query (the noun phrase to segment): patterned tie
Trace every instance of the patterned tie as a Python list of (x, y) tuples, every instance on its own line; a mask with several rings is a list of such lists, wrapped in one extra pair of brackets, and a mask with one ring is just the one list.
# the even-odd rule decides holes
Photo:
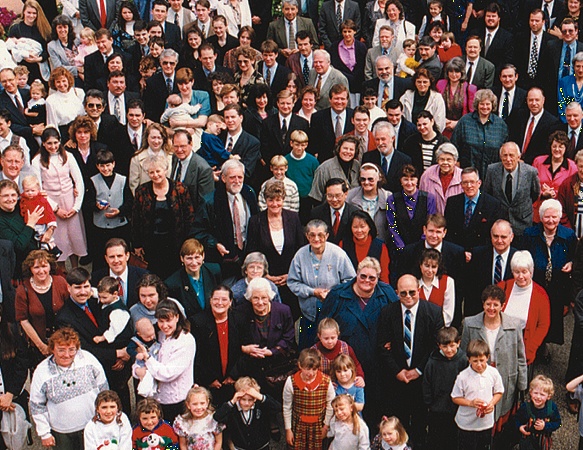
[(508, 91), (505, 91), (504, 96), (503, 102), (502, 111), (501, 115), (502, 119), (506, 120), (508, 116), (509, 112), (509, 95)]
[(86, 304), (84, 310), (86, 315), (91, 321), (95, 326), (95, 327), (99, 328), (98, 324), (95, 317), (89, 308), (88, 304), (87, 306)]
[(508, 200), (509, 205), (510, 204), (512, 203), (513, 195), (513, 188), (512, 184), (513, 178), (511, 173), (508, 173), (507, 178), (506, 176), (505, 190), (505, 194)]
[(171, 94), (173, 89), (172, 83), (172, 79), (171, 78), (167, 78), (166, 81), (166, 85), (168, 93), (169, 94)]
[(133, 133), (133, 137), (131, 143), (134, 150), (135, 153), (138, 149), (137, 133)]
[(125, 298), (124, 294), (123, 283), (121, 277), (116, 277), (116, 279), (118, 283), (118, 294), (121, 299), (125, 302)]
[(100, 20), (101, 26), (102, 28), (106, 28), (107, 20), (107, 14), (106, 9), (105, 0), (100, 0)]
[(227, 144), (226, 149), (229, 153), (232, 153), (233, 147), (233, 141), (232, 137), (229, 137), (228, 140)]
[(204, 37), (206, 37), (206, 33), (205, 28), (206, 30), (206, 24), (203, 23), (201, 27), (201, 31)]
[(244, 249), (243, 248), (243, 239), (239, 212), (237, 195), (235, 196), (233, 202), (233, 223), (235, 230), (235, 243), (240, 250)]
[(493, 284), (495, 285), (501, 281), (502, 279), (502, 257), (501, 255), (497, 255), (496, 257), (494, 273)]
[(336, 117), (335, 130), (335, 135), (336, 139), (337, 139), (342, 136), (343, 131), (342, 128), (341, 118), (340, 115), (337, 115)]
[(182, 168), (182, 161), (178, 159), (178, 163), (176, 167), (176, 173), (175, 171), (174, 181), (181, 181), (182, 177), (181, 178)]
[(537, 73), (538, 57), (538, 37), (534, 35), (533, 43), (530, 55), (528, 68), (527, 73), (530, 78), (533, 79), (535, 78)]
[(308, 85), (309, 78), (309, 74), (310, 70), (308, 64), (308, 58), (304, 58), (304, 62), (302, 72), (304, 80), (305, 85)]
[(179, 14), (175, 12), (174, 23), (176, 26), (180, 26), (179, 23)]
[(317, 93), (318, 91), (318, 96), (320, 96), (320, 93), (322, 85), (322, 75), (318, 75), (318, 79), (316, 87)]
[(295, 35), (294, 25), (292, 21), (289, 21), (289, 32), (288, 37), (289, 45), (289, 49), (293, 49), (292, 50), (296, 48)]
[(383, 93), (382, 95), (381, 108), (383, 108), (384, 110), (386, 103), (390, 100), (389, 93), (389, 88), (387, 83), (384, 83)]
[(18, 93), (14, 95), (14, 99), (17, 107), (19, 111), (23, 114), (24, 114), (24, 108), (22, 103), (20, 99), (20, 95)]
[(284, 118), (282, 122), (281, 131), (282, 142), (284, 145), (285, 146), (286, 141), (286, 137), (288, 130), (288, 128), (286, 123), (286, 119)]
[(563, 62), (562, 75), (560, 76), (564, 77), (569, 76), (571, 73), (571, 49), (570, 45), (567, 45), (565, 52), (565, 57)]
[(334, 213), (335, 221), (334, 219), (333, 230), (333, 234), (335, 238), (338, 234), (341, 218), (340, 219), (340, 214), (338, 210), (335, 210)]
[(467, 73), (467, 79), (468, 83), (471, 83), (472, 79), (472, 75), (473, 67), (474, 62), (470, 61), (469, 63), (469, 67)]
[(271, 86), (271, 69), (269, 68), (267, 68), (265, 81), (267, 85)]
[(336, 14), (336, 19), (338, 30), (340, 30), (340, 28), (342, 21), (342, 14), (341, 3), (337, 3)]
[(405, 312), (404, 329), (404, 334), (403, 338), (404, 344), (404, 350), (407, 360), (411, 359), (412, 353), (412, 340), (411, 317), (411, 312), (408, 308)]
[(552, 280), (552, 271), (553, 269), (551, 257), (549, 255), (549, 257), (545, 270), (545, 281), (547, 285), (548, 286)]
[(117, 120), (121, 123), (122, 121), (121, 106), (121, 102), (119, 97), (117, 96), (115, 97), (114, 106), (114, 114)]
[(464, 226), (466, 229), (469, 225), (472, 217), (473, 211), (473, 206), (474, 202), (473, 200), (469, 200), (466, 207), (464, 217)]

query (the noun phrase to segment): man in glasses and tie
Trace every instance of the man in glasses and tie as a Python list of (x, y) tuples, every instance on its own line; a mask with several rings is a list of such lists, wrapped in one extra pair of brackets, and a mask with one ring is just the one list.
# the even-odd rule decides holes
[(299, 0), (284, 0), (282, 3), (282, 11), (283, 17), (275, 20), (270, 23), (267, 31), (267, 38), (275, 41), (281, 50), (281, 53), (287, 58), (299, 51), (296, 40), (296, 35), (301, 31), (305, 32), (317, 48), (318, 44), (317, 34), (313, 23), (311, 19), (299, 16)]
[(167, 96), (173, 93), (179, 93), (178, 87), (176, 81), (176, 68), (178, 60), (178, 53), (171, 49), (164, 49), (159, 58), (162, 71), (155, 74), (148, 79), (146, 83), (146, 87), (143, 94), (143, 98), (146, 110), (146, 116), (151, 120), (158, 122), (165, 108)]

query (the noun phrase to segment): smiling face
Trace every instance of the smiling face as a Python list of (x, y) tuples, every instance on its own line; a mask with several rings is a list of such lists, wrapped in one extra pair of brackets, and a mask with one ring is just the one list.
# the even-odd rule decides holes
[(498, 318), (502, 309), (503, 304), (497, 299), (491, 298), (487, 298), (483, 303), (484, 316), (490, 319), (494, 319)]
[(139, 418), (139, 422), (141, 426), (147, 430), (152, 431), (160, 421), (160, 418), (157, 412), (153, 411), (149, 412), (140, 413)]
[(285, 98), (279, 98), (277, 101), (277, 107), (279, 111), (282, 116), (286, 117), (292, 113), (294, 102), (292, 97), (289, 97)]
[(107, 55), (111, 52), (113, 45), (113, 38), (108, 38), (107, 36), (103, 35), (96, 40), (96, 45), (98, 49), (102, 54), (106, 54)]
[(416, 192), (417, 188), (418, 178), (416, 177), (408, 176), (404, 176), (400, 178), (400, 182), (404, 192), (408, 195), (411, 196)]
[(91, 285), (89, 281), (86, 281), (80, 284), (73, 284), (68, 287), (69, 292), (71, 297), (76, 303), (81, 305), (85, 305), (92, 294), (92, 290)]
[(489, 100), (483, 100), (478, 103), (478, 111), (480, 118), (484, 119), (488, 118), (493, 109), (493, 105), (491, 101)]
[(430, 88), (431, 84), (431, 83), (430, 79), (424, 76), (420, 76), (416, 79), (415, 84), (415, 86), (419, 94), (424, 95), (426, 95)]
[(66, 42), (68, 38), (68, 32), (69, 28), (68, 25), (62, 24), (57, 24), (56, 27), (57, 36), (59, 40)]
[(89, 129), (85, 128), (80, 128), (76, 131), (75, 135), (75, 139), (78, 145), (79, 146), (84, 148), (88, 145), (89, 145), (91, 138), (91, 134)]
[(12, 94), (16, 93), (18, 88), (17, 83), (17, 79), (14, 73), (8, 69), (4, 71), (0, 72), (0, 82), (4, 88), (8, 93)]
[(181, 256), (180, 259), (184, 266), (185, 270), (189, 275), (198, 277), (201, 268), (204, 262), (204, 254), (194, 253), (193, 254)]
[(446, 153), (441, 153), (437, 158), (437, 163), (440, 169), (440, 174), (444, 175), (448, 175), (454, 171), (455, 167), (455, 159), (452, 154)]
[(2, 155), (1, 159), (2, 170), (5, 175), (12, 180), (16, 179), (24, 166), (24, 160), (23, 156), (20, 151), (13, 150), (9, 150)]
[(179, 316), (176, 314), (171, 314), (168, 318), (164, 318), (160, 317), (157, 322), (159, 330), (164, 333), (167, 338), (169, 338), (175, 333), (179, 319)]
[(123, 69), (123, 61), (121, 57), (119, 56), (115, 56), (115, 57), (111, 59), (108, 63), (108, 68), (109, 72), (118, 71), (122, 71)]
[(254, 313), (258, 316), (263, 317), (270, 313), (271, 309), (271, 301), (269, 297), (268, 291), (265, 289), (254, 289), (252, 293), (251, 299), (251, 303), (253, 308)]
[(120, 246), (114, 246), (107, 248), (105, 255), (105, 259), (107, 264), (112, 272), (117, 276), (121, 276), (125, 270), (126, 270), (130, 255), (129, 252), (126, 253), (123, 246), (119, 245)]
[(395, 22), (399, 20), (400, 12), (399, 8), (395, 5), (391, 4), (386, 8), (386, 12), (388, 17), (390, 21)]
[(101, 422), (105, 424), (108, 424), (113, 422), (119, 412), (117, 404), (115, 401), (102, 401), (96, 409), (96, 413), (97, 413)]
[(206, 395), (202, 393), (192, 394), (186, 401), (185, 404), (187, 408), (195, 419), (199, 419), (205, 417), (208, 413), (209, 401)]
[(321, 75), (325, 74), (328, 70), (330, 66), (330, 61), (322, 54), (318, 52), (314, 54), (313, 61), (313, 67), (315, 71), (317, 74)]
[(374, 135), (375, 141), (377, 148), (382, 155), (387, 156), (393, 151), (394, 147), (393, 148), (394, 142), (394, 138), (391, 134), (387, 129), (382, 128), (375, 131)]
[(227, 192), (228, 192), (234, 195), (238, 194), (241, 190), (243, 185), (244, 178), (244, 174), (243, 169), (239, 168), (231, 168), (221, 175), (221, 179), (225, 184)]
[(434, 120), (430, 119), (426, 117), (420, 117), (417, 121), (417, 129), (421, 135), (422, 137), (427, 139), (433, 134)]
[(370, 227), (364, 219), (357, 217), (352, 220), (351, 229), (353, 236), (356, 241), (362, 241), (368, 238), (370, 231)]
[(513, 68), (503, 69), (500, 73), (500, 80), (502, 85), (505, 89), (509, 91), (513, 89), (518, 79), (518, 75)]
[(519, 152), (517, 146), (508, 144), (503, 146), (500, 152), (500, 159), (506, 171), (511, 172), (515, 170), (518, 165), (520, 158)]
[(338, 151), (338, 155), (341, 160), (345, 162), (349, 162), (353, 160), (356, 154), (356, 144), (352, 142), (346, 141), (340, 147)]
[(465, 195), (471, 199), (473, 199), (478, 193), (482, 183), (477, 173), (474, 172), (462, 174), (461, 179), (462, 189)]
[(167, 13), (167, 8), (163, 5), (154, 5), (152, 9), (152, 18), (157, 21), (163, 23), (166, 21)]
[(527, 95), (527, 105), (532, 115), (538, 115), (543, 110), (544, 106), (545, 98), (542, 93), (539, 89), (531, 89)]
[(550, 398), (549, 393), (541, 386), (536, 386), (538, 387), (531, 388), (529, 392), (533, 405), (538, 409), (542, 409)]
[(34, 7), (30, 6), (28, 6), (23, 12), (23, 19), (25, 24), (29, 26), (33, 26), (35, 23), (37, 19), (38, 15), (37, 11)]
[(256, 399), (250, 395), (249, 394), (245, 394), (239, 399), (238, 404), (240, 406), (241, 410), (246, 412), (250, 410), (254, 405), (256, 401)]
[(284, 2), (282, 8), (282, 12), (284, 16), (288, 21), (292, 21), (296, 18), (298, 11), (298, 7), (294, 4)]
[(281, 213), (283, 209), (283, 205), (284, 201), (282, 197), (278, 196), (277, 197), (266, 199), (266, 204), (268, 211), (272, 214), (277, 215), (281, 214)]
[(500, 16), (495, 12), (491, 12), (487, 11), (485, 14), (485, 24), (487, 29), (492, 31), (496, 29), (499, 25), (500, 23)]
[(518, 267), (512, 270), (513, 276), (517, 285), (522, 288), (529, 286), (532, 282), (532, 274), (528, 268), (520, 268)]
[(224, 117), (226, 126), (228, 131), (232, 134), (237, 134), (241, 128), (242, 124), (242, 118), (236, 110), (231, 109), (224, 112)]
[(504, 222), (499, 222), (501, 223), (494, 224), (491, 229), (491, 241), (492, 245), (498, 254), (503, 254), (510, 246), (512, 242), (514, 236), (511, 228), (509, 224)]
[(348, 91), (342, 91), (344, 92), (334, 93), (330, 98), (330, 105), (333, 111), (338, 114), (342, 112), (347, 108), (348, 104)]
[(305, 93), (303, 97), (301, 102), (302, 104), (302, 108), (307, 111), (312, 111), (315, 107), (316, 102), (316, 98), (314, 93), (308, 92), (309, 93)]
[(432, 282), (436, 276), (439, 268), (439, 263), (435, 260), (426, 258), (420, 265), (421, 272), (424, 282)]
[(62, 76), (57, 78), (54, 81), (55, 87), (57, 91), (63, 93), (67, 93), (70, 89), (68, 77)]
[(330, 207), (334, 209), (340, 209), (344, 206), (347, 196), (347, 192), (343, 192), (343, 187), (339, 184), (334, 185), (330, 186), (326, 189), (326, 199)]
[(147, 174), (153, 183), (154, 185), (158, 185), (158, 186), (162, 184), (166, 178), (166, 170), (163, 168), (159, 166), (154, 165), (147, 170)]
[(56, 344), (53, 350), (53, 354), (55, 362), (59, 367), (67, 368), (71, 366), (74, 360), (78, 350), (74, 344), (68, 344), (65, 343), (61, 344)]
[(379, 275), (376, 270), (370, 267), (365, 267), (358, 271), (356, 278), (356, 285), (358, 288), (358, 290), (363, 297), (368, 297), (372, 296), (376, 287), (378, 283), (378, 279)]
[(200, 51), (200, 56), (199, 58), (204, 68), (212, 72), (215, 67), (215, 63), (217, 56), (212, 49), (204, 49)]
[(567, 109), (565, 113), (567, 122), (571, 129), (578, 129), (581, 125), (583, 118), (583, 110), (579, 107), (575, 106)]
[(445, 237), (446, 233), (446, 229), (443, 227), (437, 227), (434, 223), (430, 222), (425, 226), (423, 227), (423, 231), (426, 237), (426, 241), (430, 246), (434, 248), (440, 245)]
[(342, 31), (343, 40), (345, 45), (350, 46), (354, 42), (355, 32), (352, 28), (345, 27)]
[(126, 83), (125, 76), (114, 76), (109, 79), (107, 83), (108, 90), (115, 96), (120, 96), (125, 92), (126, 88)]
[(50, 278), (50, 269), (51, 271), (50, 264), (45, 260), (38, 260), (38, 259), (34, 261), (34, 266), (30, 267), (30, 271), (34, 280), (38, 284), (42, 285)]
[(548, 208), (541, 217), (541, 221), (545, 230), (549, 234), (554, 234), (559, 224), (561, 216), (557, 210), (553, 208)]
[(47, 138), (42, 144), (49, 154), (57, 154), (59, 150), (61, 145), (60, 140), (53, 136)]
[(460, 342), (451, 342), (447, 344), (439, 344), (439, 348), (443, 353), (446, 358), (451, 359), (456, 355), (460, 345)]
[(228, 292), (224, 290), (215, 291), (209, 301), (211, 308), (212, 313), (217, 317), (222, 317), (226, 316), (232, 304), (230, 297)]
[(364, 194), (372, 194), (377, 191), (377, 188), (379, 180), (379, 174), (376, 170), (372, 169), (362, 169), (360, 175), (360, 184), (363, 190)]
[(311, 248), (314, 253), (319, 253), (323, 251), (325, 247), (329, 234), (325, 231), (324, 227), (312, 227), (306, 232), (306, 237)]

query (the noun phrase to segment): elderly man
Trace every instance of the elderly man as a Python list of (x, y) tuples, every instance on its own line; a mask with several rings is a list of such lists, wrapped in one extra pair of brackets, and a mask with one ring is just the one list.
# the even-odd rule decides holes
[(532, 204), (540, 196), (540, 183), (537, 170), (520, 160), (520, 151), (518, 145), (513, 142), (506, 142), (500, 149), (500, 162), (489, 164), (484, 185), (484, 191), (501, 201), (503, 218), (509, 220), (516, 235), (521, 236), (526, 228), (532, 226), (533, 216)]
[(33, 173), (30, 167), (25, 165), (25, 153), (21, 146), (15, 145), (10, 145), (2, 151), (0, 160), (2, 169), (0, 173), (0, 180), (10, 180), (15, 182), (18, 186), (22, 193), (22, 180), (25, 176), (34, 174)]
[(165, 108), (167, 96), (173, 93), (179, 93), (178, 87), (175, 78), (176, 67), (178, 60), (178, 53), (171, 49), (165, 49), (160, 55), (159, 59), (162, 71), (155, 74), (147, 80), (143, 96), (147, 118), (158, 123)]
[(563, 212), (561, 220), (561, 224), (574, 230), (578, 238), (583, 237), (583, 212), (583, 201), (581, 200), (580, 187), (583, 182), (583, 150), (579, 150), (575, 155), (574, 160), (577, 166), (577, 172), (562, 183), (559, 189), (557, 198), (563, 206)]
[[(375, 65), (376, 61), (379, 56), (388, 56), (392, 63), (396, 64), (398, 57), (402, 50), (392, 45), (394, 40), (394, 32), (392, 28), (387, 25), (380, 26), (379, 37), (380, 45), (370, 48), (367, 52), (365, 63), (365, 80), (369, 80), (376, 76), (375, 69)], [(372, 42), (372, 30), (370, 30), (370, 34), (371, 34), (369, 42)]]
[(316, 104), (316, 109), (321, 110), (330, 107), (330, 102), (329, 93), (332, 87), (337, 84), (341, 84), (349, 88), (349, 84), (347, 78), (337, 69), (331, 66), (330, 59), (330, 54), (324, 50), (315, 50), (313, 53), (313, 67), (310, 71), (308, 84), (316, 87), (319, 94), (319, 99)]
[(389, 56), (382, 55), (376, 58), (375, 63), (376, 77), (368, 80), (363, 83), (362, 96), (367, 88), (373, 88), (377, 93), (377, 106), (384, 108), (387, 103), (393, 99), (397, 100), (404, 94), (406, 90), (413, 88), (411, 80), (393, 76), (394, 70), (394, 66)]
[(299, 10), (298, 0), (283, 0), (281, 8), (283, 16), (275, 20), (270, 23), (267, 31), (267, 39), (275, 41), (279, 47), (283, 55), (288, 58), (293, 54), (299, 51), (296, 40), (296, 34), (301, 31), (305, 31), (314, 45), (318, 47), (318, 40), (316, 31), (313, 23), (310, 19), (302, 17), (298, 14)]
[(567, 124), (562, 126), (562, 130), (566, 132), (570, 140), (570, 143), (565, 154), (566, 158), (574, 159), (577, 152), (583, 148), (583, 109), (578, 101), (572, 101), (566, 106), (565, 115)]

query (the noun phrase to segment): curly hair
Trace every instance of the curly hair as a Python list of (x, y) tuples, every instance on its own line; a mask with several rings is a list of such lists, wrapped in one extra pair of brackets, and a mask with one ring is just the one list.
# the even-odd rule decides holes
[(81, 116), (77, 116), (71, 124), (69, 128), (69, 135), (71, 140), (77, 144), (76, 135), (77, 131), (82, 130), (87, 130), (90, 134), (92, 142), (97, 140), (97, 128), (94, 121), (90, 117), (86, 115)]

